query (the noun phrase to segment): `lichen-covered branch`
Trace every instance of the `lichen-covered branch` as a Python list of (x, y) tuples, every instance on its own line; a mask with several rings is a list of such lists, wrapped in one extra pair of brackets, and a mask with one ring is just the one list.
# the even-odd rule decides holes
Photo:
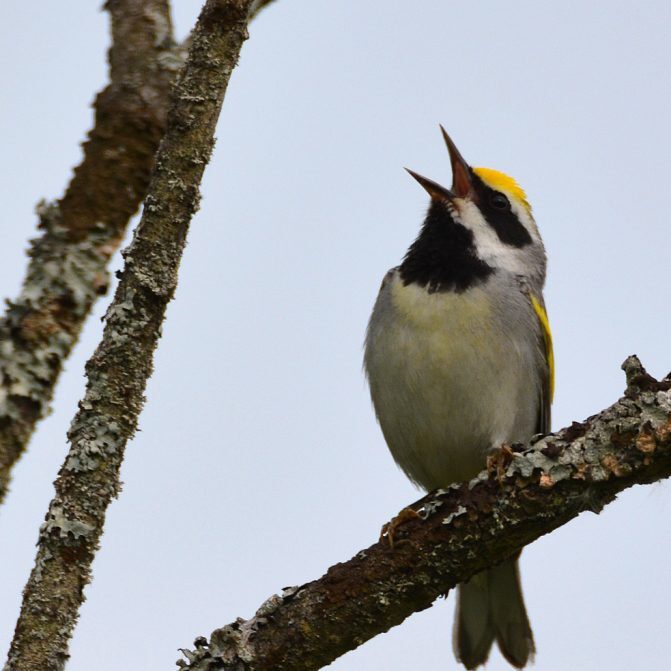
[(119, 471), (127, 441), (133, 436), (144, 400), (144, 390), (152, 369), (152, 362), (166, 308), (173, 295), (189, 223), (198, 206), (200, 180), (213, 148), (215, 128), (229, 79), (246, 36), (250, 0), (207, 0), (198, 20), (188, 58), (173, 89), (166, 134), (160, 146), (141, 221), (126, 252), (124, 269), (113, 301), (107, 313), (102, 341), (87, 365), (87, 390), (69, 430), (70, 450), (55, 482), (56, 492), (40, 531), (36, 561), (25, 589), (21, 610), (5, 671), (56, 671), (62, 669), (68, 656), (68, 646), (102, 532), (107, 506), (119, 490)]
[(529, 446), (507, 446), (489, 460), (487, 469), (470, 482), (432, 493), (411, 506), (420, 515), (395, 529), (393, 548), (387, 538), (360, 552), (349, 561), (331, 567), (321, 579), (288, 590), (267, 600), (250, 620), (241, 619), (213, 632), (209, 640), (200, 636), (178, 665), (191, 671), (236, 670), (308, 671), (321, 668), (346, 652), (398, 624), (414, 612), (429, 608), (435, 599), (482, 570), (517, 553), (525, 545), (561, 526), (585, 510), (597, 512), (630, 485), (654, 482), (671, 474), (671, 378), (658, 382), (648, 376), (635, 356), (624, 363), (628, 384), (625, 396), (601, 413), (544, 438)]
[(68, 356), (98, 295), (105, 293), (108, 284), (107, 263), (123, 238), (128, 222), (146, 193), (157, 148), (165, 130), (169, 89), (182, 60), (173, 42), (168, 0), (108, 0), (106, 5), (111, 17), (112, 45), (109, 52), (110, 83), (97, 97), (95, 103), (95, 124), (84, 146), (84, 157), (62, 199), (55, 203), (38, 205), (40, 236), (31, 242), (29, 265), (20, 295), (8, 303), (6, 314), (0, 321), (0, 504), (6, 495), (12, 468), (25, 448), (37, 423), (46, 413), (64, 361)]

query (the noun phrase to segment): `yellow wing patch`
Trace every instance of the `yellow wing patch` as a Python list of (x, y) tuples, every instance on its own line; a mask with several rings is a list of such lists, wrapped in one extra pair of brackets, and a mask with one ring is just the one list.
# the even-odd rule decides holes
[(543, 305), (534, 295), (530, 295), (532, 305), (541, 325), (545, 344), (546, 354), (549, 370), (549, 381), (550, 401), (551, 403), (554, 395), (555, 372), (554, 357), (553, 351), (552, 336), (547, 313)]
[(516, 200), (531, 214), (531, 206), (527, 199), (525, 192), (515, 179), (499, 171), (489, 168), (480, 167), (473, 168), (473, 172), (488, 186), (495, 190), (503, 192)]

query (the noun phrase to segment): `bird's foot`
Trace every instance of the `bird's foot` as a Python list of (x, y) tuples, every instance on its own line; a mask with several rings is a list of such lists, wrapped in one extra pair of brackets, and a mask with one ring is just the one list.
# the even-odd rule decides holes
[(487, 458), (486, 465), (487, 471), (489, 475), (496, 474), (496, 477), (499, 482), (503, 481), (507, 467), (513, 459), (514, 451), (510, 445), (503, 443), (500, 448), (493, 451)]
[[(395, 543), (395, 534), (397, 529), (408, 522), (417, 519), (421, 519), (421, 515), (412, 508), (407, 507), (402, 510), (391, 520), (382, 526), (379, 541), (381, 542), (386, 540), (390, 547), (393, 548)], [(405, 541), (402, 540), (397, 542), (397, 545)]]

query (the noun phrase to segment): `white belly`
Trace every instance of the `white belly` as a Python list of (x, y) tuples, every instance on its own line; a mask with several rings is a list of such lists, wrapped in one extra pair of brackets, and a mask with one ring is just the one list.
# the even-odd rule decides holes
[(487, 451), (504, 443), (527, 440), (536, 431), (540, 394), (540, 383), (536, 365), (538, 355), (537, 335), (522, 328), (523, 319), (502, 319), (500, 298), (484, 285), (459, 293), (450, 292), (430, 294), (415, 285), (404, 286), (396, 273), (382, 290), (375, 307), (367, 335), (365, 362), (375, 409), (387, 443), (396, 461), (412, 480), (428, 490), (471, 478), (484, 467)]

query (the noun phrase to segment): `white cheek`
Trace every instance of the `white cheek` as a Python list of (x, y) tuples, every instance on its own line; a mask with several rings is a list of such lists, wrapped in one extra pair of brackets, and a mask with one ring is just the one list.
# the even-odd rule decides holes
[(541, 238), (536, 224), (533, 218), (526, 209), (511, 198), (511, 209), (521, 223), (531, 236), (533, 241), (537, 243), (541, 243)]
[(516, 275), (522, 275), (525, 271), (525, 264), (519, 249), (502, 243), (495, 231), (486, 221), (476, 206), (470, 201), (461, 200), (458, 204), (459, 208), (458, 219), (465, 227), (472, 231), (478, 256), (492, 267), (504, 269)]

